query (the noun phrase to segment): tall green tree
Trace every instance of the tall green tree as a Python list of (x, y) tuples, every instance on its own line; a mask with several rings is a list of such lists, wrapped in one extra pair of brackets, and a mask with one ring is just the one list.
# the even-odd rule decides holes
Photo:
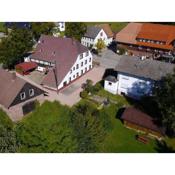
[(0, 44), (0, 62), (2, 62), (4, 66), (5, 67), (10, 68), (14, 68), (14, 65), (22, 60), (24, 54), (31, 50), (33, 45), (33, 39), (32, 34), (29, 30), (25, 29), (16, 28), (11, 31), (11, 32), (6, 39), (5, 37)]
[(17, 144), (16, 135), (15, 133), (13, 124), (6, 114), (0, 109), (0, 153), (12, 153), (16, 152), (17, 148)]
[(70, 112), (68, 107), (60, 105), (57, 101), (52, 103), (47, 101), (40, 106), (29, 116), (19, 123), (17, 127), (16, 126), (17, 139), (19, 143), (19, 152), (40, 153), (64, 153), (64, 152), (68, 153), (75, 152), (77, 149), (77, 141), (73, 134), (73, 131), (70, 125), (69, 120), (69, 112)]
[(78, 148), (77, 152), (82, 152), (86, 153), (93, 152), (97, 152), (100, 144), (104, 140), (105, 136), (106, 133), (102, 122), (100, 119), (100, 114), (98, 110), (95, 107), (88, 103), (84, 104), (81, 104), (75, 107), (73, 110), (71, 117), (71, 121), (73, 129), (74, 129), (74, 133), (77, 139), (78, 143)]
[(170, 74), (163, 78), (162, 81), (161, 85), (156, 87), (154, 91), (155, 93), (155, 100), (158, 105), (159, 110), (161, 115), (161, 121), (164, 127), (165, 126), (169, 132), (170, 133), (174, 135), (175, 133), (175, 70), (174, 73), (170, 75)]
[(86, 24), (82, 22), (67, 22), (66, 25), (65, 35), (68, 37), (74, 38), (80, 41), (82, 37), (82, 35), (83, 37), (85, 33), (87, 28)]
[(102, 49), (106, 47), (105, 43), (102, 39), (98, 39), (98, 40), (95, 46), (96, 46), (96, 47), (99, 53), (100, 52), (101, 52)]
[(33, 34), (34, 38), (36, 41), (40, 38), (41, 34), (52, 35), (53, 29), (54, 31), (55, 24), (52, 22), (32, 22), (31, 25), (31, 30)]

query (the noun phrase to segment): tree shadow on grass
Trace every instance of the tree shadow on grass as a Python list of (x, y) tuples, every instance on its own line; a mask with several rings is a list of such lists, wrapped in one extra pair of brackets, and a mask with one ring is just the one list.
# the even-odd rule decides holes
[(124, 107), (123, 107), (119, 109), (116, 114), (116, 118), (121, 120), (121, 117), (125, 109)]
[(168, 146), (166, 142), (164, 141), (158, 141), (157, 139), (156, 144), (156, 146), (155, 150), (159, 153), (175, 153), (175, 151), (172, 147)]

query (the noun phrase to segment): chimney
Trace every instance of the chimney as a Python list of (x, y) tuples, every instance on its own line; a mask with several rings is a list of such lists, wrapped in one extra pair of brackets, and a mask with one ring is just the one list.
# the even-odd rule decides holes
[(16, 73), (14, 71), (12, 74), (12, 81), (15, 81), (16, 77)]

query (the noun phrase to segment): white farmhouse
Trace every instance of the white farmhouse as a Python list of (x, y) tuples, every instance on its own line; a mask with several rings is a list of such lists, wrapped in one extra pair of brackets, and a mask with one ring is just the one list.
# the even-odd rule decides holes
[(135, 99), (140, 99), (140, 97), (144, 96), (148, 96), (152, 94), (152, 89), (154, 85), (158, 85), (161, 79), (169, 73), (172, 73), (175, 66), (172, 64), (158, 61), (154, 60), (142, 59), (138, 57), (128, 56), (124, 56), (122, 57), (121, 57), (119, 62), (116, 67), (113, 75), (108, 76), (105, 78), (104, 89), (110, 92), (110, 93), (124, 95), (128, 96)]
[(82, 37), (81, 42), (84, 46), (91, 47), (93, 47), (94, 48), (99, 39), (102, 39), (105, 43), (106, 47), (107, 46), (113, 41), (113, 33), (109, 25), (107, 24), (101, 24), (99, 25), (93, 26), (89, 26), (88, 25), (87, 30), (84, 36)]
[(60, 33), (65, 31), (65, 22), (55, 22), (55, 24), (54, 22), (55, 26), (53, 30), (53, 36), (58, 37), (60, 36)]
[(55, 25), (59, 30), (60, 31), (62, 32), (65, 31), (65, 22), (55, 22)]
[(84, 46), (80, 43), (77, 41), (70, 38), (65, 38), (57, 37), (42, 35), (39, 40), (38, 44), (34, 53), (25, 59), (25, 62), (30, 62), (28, 61), (34, 62), (38, 64), (37, 70), (42, 72), (46, 72), (47, 74), (41, 84), (45, 87), (54, 90), (58, 91), (71, 83), (83, 75), (87, 72), (92, 69), (92, 55), (88, 48)]

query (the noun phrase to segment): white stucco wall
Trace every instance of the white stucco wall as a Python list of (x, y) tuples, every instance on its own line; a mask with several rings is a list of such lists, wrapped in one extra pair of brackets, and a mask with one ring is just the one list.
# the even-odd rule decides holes
[(110, 86), (109, 81), (105, 80), (104, 85), (104, 89), (111, 93), (115, 94), (119, 94), (120, 95), (124, 94), (128, 96), (136, 99), (140, 99), (141, 96), (146, 95), (151, 95), (152, 91), (152, 88), (154, 84), (155, 83), (151, 80), (142, 78), (118, 72), (118, 76), (117, 77), (118, 81), (116, 83), (110, 82), (112, 83)]
[(120, 94), (124, 93), (128, 96), (132, 97), (133, 98), (139, 99), (141, 96), (146, 95), (150, 95), (152, 89), (153, 83), (151, 80), (147, 80), (143, 78), (135, 77), (133, 76), (120, 73), (118, 73), (118, 86), (117, 93)]
[[(66, 82), (68, 83), (66, 84), (70, 83), (70, 79), (71, 77), (71, 81), (72, 81), (81, 76), (89, 70), (90, 69), (92, 69), (92, 62), (93, 58), (91, 53), (92, 52), (88, 51), (88, 56), (86, 56), (86, 52), (83, 53), (83, 58), (80, 59), (80, 55), (79, 54), (76, 61), (65, 77), (59, 85), (58, 88), (59, 89), (63, 87), (63, 83)], [(79, 67), (77, 70), (76, 67), (77, 63), (79, 66)], [(87, 64), (85, 64), (85, 62), (87, 59)], [(81, 64), (83, 61), (83, 66), (81, 66)], [(77, 78), (77, 74), (78, 72), (79, 76)], [(75, 70), (73, 69), (74, 67), (75, 69)], [(82, 73), (83, 70), (83, 74)]]
[(104, 89), (109, 92), (113, 94), (117, 94), (118, 82), (119, 81), (115, 82), (112, 82), (105, 80), (104, 85)]
[[(101, 29), (99, 33), (97, 35), (95, 39), (84, 37), (82, 37), (81, 42), (82, 44), (88, 47), (90, 47), (90, 45), (93, 45), (94, 48), (99, 39), (105, 40), (104, 41), (106, 46), (107, 46), (111, 43), (113, 39), (112, 38), (108, 38), (107, 34), (105, 33), (103, 29)], [(102, 32), (102, 37), (101, 35)]]

